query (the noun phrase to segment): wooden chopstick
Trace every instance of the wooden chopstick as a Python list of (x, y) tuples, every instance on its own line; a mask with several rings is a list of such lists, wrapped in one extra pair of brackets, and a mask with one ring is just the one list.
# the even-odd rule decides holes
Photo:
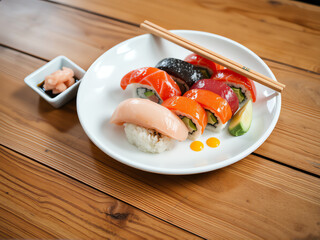
[(210, 50), (200, 46), (167, 30), (155, 24), (148, 21), (142, 22), (139, 27), (155, 35), (163, 38), (170, 41), (191, 51), (199, 55), (217, 63), (250, 79), (255, 81), (276, 91), (280, 92), (284, 89), (285, 85), (282, 84), (255, 71), (227, 58), (220, 55)]
[[(286, 86), (282, 84), (261, 74), (238, 63), (221, 55), (203, 47), (186, 39), (171, 32), (149, 21), (145, 20), (144, 23), (152, 27), (153, 28), (158, 30), (164, 33), (164, 34), (168, 34), (173, 37), (178, 39), (186, 43), (212, 55), (216, 58), (217, 62), (221, 61), (221, 65), (222, 65), (232, 70), (229, 64), (229, 67), (224, 65), (227, 62), (235, 66), (237, 66), (237, 69), (234, 69), (234, 71), (238, 70), (239, 68), (243, 70), (248, 71), (262, 78), (266, 78), (268, 82), (269, 81), (270, 81), (276, 85), (277, 85), (283, 88)], [(239, 71), (238, 73), (243, 75), (241, 70), (241, 74)]]

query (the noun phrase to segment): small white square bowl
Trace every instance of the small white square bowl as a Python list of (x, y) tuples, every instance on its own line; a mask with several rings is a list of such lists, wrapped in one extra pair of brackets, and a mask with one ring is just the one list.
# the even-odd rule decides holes
[[(26, 84), (30, 87), (55, 108), (59, 108), (68, 102), (76, 96), (78, 88), (82, 78), (86, 72), (80, 67), (65, 56), (58, 56), (26, 77), (24, 80)], [(45, 77), (53, 73), (58, 70), (62, 69), (62, 67), (66, 67), (71, 68), (74, 72), (76, 78), (80, 80), (55, 97), (51, 97), (42, 90), (38, 85), (44, 81)]]

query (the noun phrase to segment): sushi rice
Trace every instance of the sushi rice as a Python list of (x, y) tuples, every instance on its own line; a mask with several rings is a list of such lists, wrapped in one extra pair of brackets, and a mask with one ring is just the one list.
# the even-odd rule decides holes
[(197, 130), (193, 130), (191, 129), (187, 126), (189, 131), (188, 138), (188, 139), (193, 140), (195, 140), (200, 137), (203, 132), (202, 130), (202, 126), (196, 121), (194, 119), (190, 114), (187, 114), (181, 111), (177, 110), (175, 110), (174, 113), (181, 119), (185, 117), (189, 119), (192, 123), (193, 124), (195, 125), (196, 129)]
[(125, 128), (124, 128), (126, 136), (129, 142), (130, 143), (134, 145), (140, 150), (145, 152), (154, 153), (160, 153), (170, 149), (173, 147), (175, 140), (157, 132), (154, 130), (141, 127), (134, 124), (128, 123), (124, 124)]
[(244, 93), (245, 99), (240, 103), (239, 101), (239, 107), (238, 109), (240, 109), (240, 107), (244, 105), (249, 99), (252, 99), (251, 92), (245, 87), (241, 84), (232, 83), (228, 82), (227, 85), (230, 87), (235, 88), (239, 88), (241, 91), (243, 95)]
[[(145, 85), (136, 83), (137, 84), (131, 84), (130, 88), (132, 89), (133, 97), (136, 98), (141, 98), (148, 99), (159, 104), (161, 104), (163, 101), (155, 90), (152, 86)], [(144, 93), (148, 91), (152, 91), (153, 93), (153, 95), (149, 97), (147, 97)]]
[(208, 123), (206, 126), (206, 129), (210, 131), (218, 133), (223, 129), (225, 128), (228, 123), (226, 122), (224, 125), (221, 120), (221, 119), (208, 109), (204, 109), (207, 111), (210, 111), (215, 117), (217, 119), (217, 123), (216, 123), (213, 125)]

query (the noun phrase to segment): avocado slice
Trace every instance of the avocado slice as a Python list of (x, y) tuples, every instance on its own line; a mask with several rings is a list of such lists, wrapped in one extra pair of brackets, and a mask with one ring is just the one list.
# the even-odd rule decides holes
[(230, 88), (234, 91), (238, 98), (239, 102), (240, 103), (244, 101), (246, 97), (245, 96), (242, 92), (240, 88), (232, 87)]
[(228, 129), (231, 135), (236, 136), (240, 136), (246, 133), (249, 129), (251, 125), (252, 119), (252, 100), (250, 99), (234, 116), (230, 122), (229, 128)]
[(208, 110), (206, 110), (208, 120), (208, 124), (213, 125), (217, 124), (218, 123), (217, 119), (214, 115), (213, 113)]
[(144, 95), (147, 97), (153, 96), (154, 94), (154, 92), (152, 91), (148, 91), (144, 92)]
[(192, 121), (192, 120), (186, 117), (183, 117), (182, 120), (185, 124), (187, 127), (190, 133), (191, 132), (196, 131), (197, 129), (197, 128), (193, 122)]

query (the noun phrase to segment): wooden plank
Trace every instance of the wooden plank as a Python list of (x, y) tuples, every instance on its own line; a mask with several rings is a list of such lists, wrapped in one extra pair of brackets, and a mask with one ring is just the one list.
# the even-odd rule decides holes
[(150, 239), (200, 239), (200, 238), (162, 221), (109, 196), (33, 161), (0, 145), (0, 239), (29, 239), (33, 238), (40, 239)]
[[(189, 29), (206, 31), (228, 37), (248, 47), (262, 57), (279, 61), (320, 73), (319, 60), (320, 50), (317, 45), (320, 40), (319, 29), (320, 16), (319, 7), (307, 5), (290, 1), (258, 1), (238, 0), (223, 2), (216, 4), (213, 0), (207, 1), (151, 1), (145, 0), (137, 2), (133, 0), (127, 0), (120, 5), (117, 0), (109, 1), (96, 0), (92, 1), (80, 0), (55, 0), (74, 6), (87, 9), (108, 16), (138, 23), (147, 18), (169, 29)], [(50, 59), (59, 54), (70, 56), (79, 62), (82, 67), (86, 68), (103, 52), (118, 43), (133, 36), (145, 33), (132, 26), (84, 12), (75, 10), (36, 0), (29, 0), (27, 8), (24, 0), (5, 0), (1, 2), (0, 15), (0, 30), (7, 33), (0, 35), (0, 43), (8, 45)], [(139, 11), (143, 5), (144, 11)], [(155, 11), (162, 14), (154, 14)], [(87, 58), (82, 58), (83, 54)]]
[(104, 52), (115, 45), (134, 36), (143, 33), (135, 27), (116, 21), (75, 10), (64, 7), (60, 7), (53, 4), (37, 0), (31, 0), (27, 2), (20, 0), (6, 1), (1, 1), (0, 14), (0, 31), (6, 34), (0, 34), (0, 43), (40, 57), (49, 60), (61, 55), (65, 55), (83, 68), (86, 69)]
[(268, 157), (283, 163), (320, 175), (320, 142), (319, 138), (320, 126), (320, 75), (310, 73), (275, 63), (266, 61), (272, 70), (278, 77), (279, 80), (287, 86), (285, 90), (282, 94), (282, 107), (279, 120), (274, 131), (262, 146), (254, 152)]
[(164, 0), (151, 1), (147, 0), (126, 0), (119, 4), (117, 0), (106, 1), (102, 0), (95, 0), (91, 1), (81, 0), (54, 0), (52, 1), (80, 8), (115, 18), (131, 22), (138, 24), (147, 19), (165, 27), (169, 29), (190, 29), (210, 32), (230, 38), (246, 46), (261, 56), (320, 73), (320, 62), (319, 58), (320, 52), (319, 46), (320, 38), (320, 7), (305, 4), (294, 1), (282, 0), (263, 0), (259, 1), (245, 0), (218, 1), (212, 0), (202, 0), (198, 1), (188, 0), (180, 0), (176, 1)]
[(167, 176), (148, 173), (133, 169), (118, 162), (107, 156), (90, 142), (81, 128), (76, 116), (74, 101), (58, 110), (52, 108), (23, 84), (22, 76), (32, 69), (40, 66), (43, 62), (34, 58), (2, 48), (0, 56), (0, 65), (4, 67), (0, 71), (1, 88), (0, 121), (0, 142), (4, 145), (35, 159), (44, 164), (60, 171), (72, 177), (157, 217), (191, 232), (205, 238), (218, 239), (286, 239), (313, 237), (319, 236), (320, 188), (320, 179), (299, 172), (252, 155), (233, 165), (210, 173), (190, 176)]

